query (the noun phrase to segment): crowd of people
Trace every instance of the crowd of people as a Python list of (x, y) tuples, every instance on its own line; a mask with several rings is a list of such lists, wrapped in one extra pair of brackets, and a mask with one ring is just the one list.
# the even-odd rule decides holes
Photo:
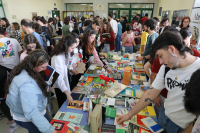
[[(200, 55), (198, 51), (191, 48), (191, 39), (194, 32), (190, 26), (190, 17), (183, 18), (180, 26), (176, 28), (169, 26), (169, 18), (164, 18), (161, 22), (161, 28), (159, 19), (157, 17), (149, 18), (147, 13), (142, 19), (138, 13), (129, 24), (125, 17), (114, 19), (112, 14), (108, 14), (108, 20), (93, 16), (88, 20), (84, 17), (81, 18), (81, 22), (77, 23), (76, 18), (68, 16), (64, 18), (64, 25), (59, 16), (56, 16), (56, 20), (50, 17), (47, 21), (43, 16), (32, 17), (32, 21), (28, 19), (22, 19), (20, 24), (13, 22), (11, 26), (9, 22), (6, 18), (1, 18), (0, 25), (0, 108), (3, 114), (8, 118), (10, 126), (6, 133), (11, 133), (20, 126), (27, 129), (31, 133), (37, 133), (41, 132), (50, 133), (58, 133), (49, 122), (49, 118), (47, 114), (46, 107), (47, 107), (50, 117), (54, 117), (53, 106), (51, 99), (51, 90), (55, 88), (59, 109), (67, 99), (70, 105), (74, 104), (71, 92), (78, 82), (81, 76), (76, 69), (77, 64), (72, 64), (72, 69), (69, 65), (69, 61), (75, 56), (80, 56), (80, 62), (87, 64), (84, 71), (88, 69), (90, 65), (94, 60), (109, 73), (113, 73), (99, 56), (100, 50), (107, 53), (121, 51), (121, 46), (125, 47), (125, 53), (133, 53), (139, 51), (142, 57), (136, 57), (138, 61), (143, 61), (144, 67), (148, 78), (151, 82), (151, 87), (146, 91), (133, 109), (127, 114), (120, 116), (117, 120), (117, 124), (123, 124), (123, 122), (130, 119), (153, 101), (155, 105), (155, 109), (159, 125), (164, 129), (164, 132), (175, 133), (197, 131), (199, 128), (193, 126), (199, 114), (198, 105), (199, 97), (198, 78), (200, 74), (199, 66), (200, 60)], [(59, 74), (59, 76), (53, 87), (49, 87), (49, 83), (45, 81), (45, 71), (48, 65), (52, 65)], [(56, 44), (54, 36), (62, 36), (61, 40)], [(20, 30), (20, 26), (25, 35), (23, 39)], [(102, 34), (110, 34), (106, 39)]]

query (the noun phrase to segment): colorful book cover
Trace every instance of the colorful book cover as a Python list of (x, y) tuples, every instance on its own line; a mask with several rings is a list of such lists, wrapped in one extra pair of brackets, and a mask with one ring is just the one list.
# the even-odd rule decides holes
[(128, 128), (128, 133), (139, 133), (139, 128), (141, 128), (137, 125), (133, 123), (129, 123)]
[(146, 81), (146, 77), (144, 76), (132, 75), (132, 79), (137, 81), (141, 81), (145, 82)]
[(90, 130), (90, 128), (85, 126), (75, 124), (70, 122), (70, 124), (69, 122), (67, 126), (69, 127), (69, 128), (67, 132), (65, 133), (88, 133)]
[(144, 73), (146, 72), (144, 71), (138, 71), (134, 69), (133, 68), (133, 72)]
[[(132, 111), (130, 110), (132, 109), (127, 107), (121, 106), (117, 106), (116, 114), (117, 116), (120, 115), (127, 114), (123, 112), (125, 112), (129, 111), (128, 112)], [(126, 110), (127, 110), (127, 111), (123, 111)]]
[(66, 133), (69, 127), (66, 125), (70, 122), (56, 120), (52, 119), (52, 121), (50, 123), (58, 133)]
[(84, 93), (83, 88), (82, 86), (77, 86), (73, 88), (72, 92), (75, 93)]
[(89, 111), (89, 102), (84, 102), (83, 109), (83, 111)]
[(74, 109), (82, 110), (83, 108), (84, 102), (78, 101), (74, 101), (74, 105), (68, 105), (67, 108)]
[(94, 69), (97, 70), (101, 70), (103, 68), (99, 66), (98, 66)]
[(110, 107), (106, 106), (106, 117), (113, 118), (117, 117), (116, 116), (116, 108), (112, 107)]
[(134, 72), (133, 75), (141, 76), (145, 76), (145, 74), (144, 73)]
[(126, 133), (126, 130), (124, 129), (116, 129), (116, 133)]
[(116, 125), (116, 128), (119, 129), (119, 128), (122, 129), (127, 129), (130, 122), (130, 120), (126, 121), (124, 121), (123, 125), (118, 125), (116, 119), (117, 121), (118, 116), (116, 117), (115, 118), (114, 125)]
[(83, 114), (79, 114), (70, 112), (62, 112), (58, 111), (54, 117), (53, 119), (58, 120), (71, 122), (80, 124), (81, 120), (82, 120)]
[(142, 127), (142, 128), (149, 129), (143, 124), (144, 123), (140, 120), (147, 117), (141, 115), (137, 114), (138, 115), (134, 115), (131, 119), (131, 122)]
[(93, 80), (94, 83), (100, 83), (100, 78), (98, 77), (94, 77)]
[(93, 77), (88, 77), (86, 81), (92, 82), (93, 81)]
[(100, 84), (94, 83), (93, 82), (92, 88), (100, 88)]
[(86, 81), (84, 85), (86, 86), (90, 86), (91, 85), (91, 81)]
[(124, 106), (125, 108), (126, 104), (126, 103), (125, 99), (115, 99), (115, 106)]
[(71, 97), (72, 97), (74, 101), (82, 101), (85, 96), (85, 94), (75, 93), (71, 93)]
[(78, 85), (82, 85), (80, 84), (87, 82), (83, 80), (80, 80), (78, 83)]
[(152, 133), (152, 132), (148, 130), (141, 127), (140, 126), (139, 133)]
[(53, 75), (55, 71), (55, 69), (49, 65), (48, 65), (45, 71), (45, 81), (50, 82)]
[(116, 126), (115, 125), (103, 124), (101, 129), (101, 133), (115, 133), (116, 129)]
[(145, 124), (146, 127), (150, 129), (150, 131), (157, 133), (159, 133), (163, 131), (163, 129), (150, 117), (145, 118), (140, 120)]
[(153, 106), (147, 106), (137, 114), (145, 116), (149, 117), (148, 116), (155, 118), (156, 118), (156, 114)]
[(119, 93), (119, 95), (124, 96), (132, 97), (136, 97), (136, 93), (135, 89), (127, 88), (126, 89)]

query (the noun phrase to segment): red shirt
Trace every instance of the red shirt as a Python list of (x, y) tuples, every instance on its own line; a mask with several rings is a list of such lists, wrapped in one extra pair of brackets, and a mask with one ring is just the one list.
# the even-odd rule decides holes
[[(158, 73), (160, 68), (162, 65), (161, 63), (160, 65), (159, 59), (160, 58), (156, 57), (155, 61), (154, 61), (152, 66), (151, 71), (155, 73)], [(168, 91), (165, 87), (161, 92), (160, 95), (164, 96), (163, 97), (167, 98), (167, 95)], [(193, 53), (193, 57), (194, 56), (200, 57), (200, 54), (197, 50), (193, 49), (192, 48)]]
[(144, 30), (144, 22), (149, 18), (147, 17), (143, 17), (142, 20), (142, 26)]
[[(133, 31), (135, 34), (135, 36), (139, 36), (140, 34), (140, 30), (138, 28), (134, 28), (136, 29), (133, 29)], [(140, 39), (136, 38), (134, 39), (136, 44), (140, 44)]]

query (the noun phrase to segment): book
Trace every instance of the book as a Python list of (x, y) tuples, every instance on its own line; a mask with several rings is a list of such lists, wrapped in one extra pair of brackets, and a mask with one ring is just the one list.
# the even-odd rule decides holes
[(100, 84), (94, 83), (93, 82), (92, 88), (100, 88)]
[(133, 88), (135, 89), (136, 93), (136, 98), (142, 98), (140, 97), (144, 94), (143, 93), (140, 88), (142, 87), (139, 85), (134, 85)]
[(87, 87), (87, 86), (83, 88), (82, 86), (78, 86), (74, 87), (74, 89), (72, 91), (72, 93), (79, 93), (87, 95), (89, 94), (92, 88), (91, 87)]
[(146, 80), (145, 74), (143, 73), (138, 73), (134, 72), (133, 76), (132, 74), (132, 79), (137, 81), (141, 81), (145, 82)]
[(115, 98), (108, 98), (107, 102), (107, 106), (114, 106), (115, 104)]
[(55, 70), (52, 66), (48, 65), (45, 71), (45, 82), (46, 80), (49, 84), (50, 82), (55, 71)]
[(127, 86), (120, 83), (115, 83), (112, 87), (104, 92), (105, 94), (113, 98), (114, 97), (117, 95), (127, 87)]
[(131, 108), (133, 108), (136, 104), (136, 102), (133, 98), (128, 100), (127, 101)]
[(58, 133), (66, 133), (69, 127), (67, 125), (69, 122), (57, 120), (52, 119), (50, 123)]
[(129, 85), (131, 77), (131, 72), (128, 70), (124, 70), (123, 73), (123, 77), (122, 84), (127, 85)]
[(87, 116), (87, 125), (91, 124), (90, 123), (90, 116), (92, 112), (93, 108), (93, 105), (91, 99), (89, 99), (88, 104), (89, 108)]
[[(96, 70), (90, 70), (89, 69), (84, 73), (87, 74), (95, 74), (96, 72)], [(97, 67), (95, 65), (95, 68), (94, 69)]]
[(101, 70), (103, 68), (99, 66), (98, 66), (94, 69), (97, 70)]
[(116, 109), (117, 108), (113, 107), (106, 106), (106, 117), (113, 118), (117, 117), (116, 116)]
[(135, 124), (140, 126), (141, 127), (145, 129), (148, 129), (141, 120), (142, 119), (147, 117), (141, 115), (137, 114), (138, 115), (134, 115), (131, 119), (131, 122)]
[(88, 77), (86, 81), (91, 82), (93, 81), (93, 77)]
[(67, 108), (74, 109), (82, 110), (83, 108), (84, 102), (78, 101), (74, 101), (74, 105), (68, 105)]
[(83, 75), (82, 75), (79, 80), (80, 81), (81, 80), (86, 81), (88, 77)]
[(126, 107), (122, 106), (117, 106), (116, 115), (117, 116), (121, 115), (126, 114), (131, 111), (131, 108)]
[(119, 72), (113, 72), (115, 73), (110, 73), (109, 76), (109, 78), (113, 78), (115, 80), (121, 80), (122, 78), (122, 74)]
[(143, 69), (144, 67), (142, 63), (138, 63), (136, 61), (134, 67), (135, 65), (135, 69)]
[(62, 112), (58, 111), (54, 117), (53, 119), (58, 120), (71, 122), (80, 124), (79, 123), (81, 122), (83, 115), (84, 114), (80, 114), (69, 112)]
[(128, 128), (128, 132), (126, 133), (139, 133), (139, 128), (141, 128), (137, 125), (133, 123), (129, 123)]
[(91, 70), (95, 70), (95, 69), (97, 66), (97, 64), (91, 64), (89, 68), (87, 69)]
[(116, 129), (116, 133), (126, 133), (126, 130), (124, 129)]
[(123, 125), (118, 125), (116, 119), (117, 121), (118, 116), (115, 117), (114, 125), (116, 125), (116, 129), (123, 129), (127, 130), (128, 128), (128, 126), (130, 122), (130, 120), (126, 121), (124, 121)]
[(84, 85), (86, 86), (90, 86), (91, 85), (91, 81), (86, 81)]
[(80, 61), (80, 57), (76, 54), (74, 54), (71, 58), (70, 56), (68, 67), (68, 69), (73, 70), (74, 69), (73, 64), (75, 64)]
[(83, 80), (80, 80), (78, 83), (79, 86), (83, 83), (87, 82)]
[(70, 122), (70, 124), (69, 122), (67, 126), (69, 127), (69, 128), (67, 132), (64, 133), (88, 133), (90, 130), (90, 128), (88, 127), (76, 124)]
[(101, 133), (115, 133), (116, 129), (116, 126), (115, 125), (103, 124), (101, 129)]
[(125, 108), (126, 104), (126, 103), (125, 99), (115, 99), (115, 106), (124, 106)]
[(90, 116), (90, 129), (91, 133), (98, 133), (101, 128), (102, 122), (102, 105), (100, 104), (96, 104), (96, 105), (92, 112)]
[(148, 118), (144, 118), (140, 120), (145, 124), (146, 127), (150, 129), (150, 131), (154, 132), (155, 133), (159, 133), (163, 131), (165, 129), (163, 129), (150, 117), (146, 117)]
[(139, 133), (152, 133), (152, 132), (148, 130), (141, 127), (140, 126)]
[(77, 70), (79, 74), (80, 73), (83, 74), (84, 73), (85, 65), (87, 64), (80, 62), (78, 62)]
[(121, 96), (125, 96), (132, 97), (136, 97), (136, 93), (135, 89), (127, 88), (118, 94)]
[(85, 94), (75, 93), (71, 93), (71, 97), (72, 97), (74, 101), (82, 101), (85, 96)]
[(110, 33), (103, 33), (102, 36), (102, 38), (111, 38), (111, 37)]
[(94, 77), (93, 79), (93, 83), (100, 83), (100, 78), (98, 77)]
[(137, 114), (142, 115), (148, 117), (156, 118), (156, 114), (153, 106), (147, 106)]
[(89, 111), (89, 102), (84, 102), (83, 107), (83, 111)]

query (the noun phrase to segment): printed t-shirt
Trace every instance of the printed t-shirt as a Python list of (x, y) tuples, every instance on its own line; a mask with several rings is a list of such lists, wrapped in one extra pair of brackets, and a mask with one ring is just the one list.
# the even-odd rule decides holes
[(22, 49), (19, 43), (16, 39), (10, 38), (4, 37), (6, 38), (0, 38), (0, 65), (1, 65), (7, 68), (12, 69), (17, 65), (18, 65), (20, 61), (18, 52), (22, 51)]
[[(153, 87), (156, 89), (161, 90), (164, 88), (166, 88), (168, 90), (168, 94), (166, 99), (165, 100), (164, 105), (165, 111), (165, 115), (176, 124), (184, 129), (193, 121), (196, 116), (194, 114), (186, 112), (184, 105), (183, 98), (185, 94), (185, 92), (184, 88), (188, 83), (190, 79), (192, 74), (198, 69), (200, 68), (200, 60), (197, 56), (197, 60), (190, 65), (185, 68), (178, 68), (174, 70), (170, 69), (167, 73), (164, 80), (165, 66), (166, 65), (162, 65), (156, 77), (156, 78), (152, 84), (152, 88)], [(174, 79), (177, 77), (177, 80)]]

